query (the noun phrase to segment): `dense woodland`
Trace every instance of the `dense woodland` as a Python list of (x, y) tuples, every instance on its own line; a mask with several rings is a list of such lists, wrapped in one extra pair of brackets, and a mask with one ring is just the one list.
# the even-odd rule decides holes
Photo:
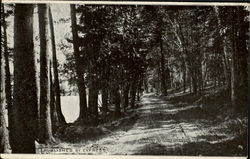
[[(125, 115), (128, 110), (137, 108), (143, 94), (153, 92), (160, 96), (169, 96), (172, 90), (178, 90), (182, 93), (191, 94), (202, 96), (207, 88), (223, 87), (230, 92), (230, 109), (234, 116), (247, 114), (248, 86), (249, 18), (247, 8), (242, 6), (233, 7), (225, 6), (149, 6), (131, 5), (127, 6), (111, 5), (69, 5), (71, 18), (66, 20), (63, 16), (59, 23), (71, 22), (71, 32), (65, 36), (66, 42), (59, 44), (55, 42), (53, 14), (49, 4), (3, 4), (1, 8), (2, 21), (1, 26), (1, 101), (0, 105), (1, 137), (1, 153), (6, 153), (10, 148), (12, 153), (35, 153), (35, 142), (46, 144), (58, 142), (54, 136), (59, 128), (67, 126), (61, 107), (61, 97), (65, 91), (61, 86), (62, 81), (66, 80), (71, 88), (75, 87), (79, 100), (80, 113), (75, 123), (88, 127), (95, 127), (106, 122), (111, 118), (115, 120)], [(33, 18), (34, 14), (38, 14), (39, 26), (39, 37), (35, 37), (39, 43), (39, 60), (35, 60), (37, 54), (34, 50)], [(8, 39), (6, 30), (10, 25), (4, 20), (14, 15), (13, 30), (15, 39)], [(58, 54), (64, 54), (66, 58), (64, 65), (59, 65), (57, 58)], [(8, 47), (9, 41), (14, 41), (14, 48)], [(9, 68), (15, 68), (12, 74)], [(101, 95), (101, 101), (99, 101), (98, 95)]]

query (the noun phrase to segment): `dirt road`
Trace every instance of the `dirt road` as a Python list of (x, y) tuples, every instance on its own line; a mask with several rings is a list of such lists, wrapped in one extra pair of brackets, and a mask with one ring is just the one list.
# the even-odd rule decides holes
[[(93, 141), (89, 141), (83, 144), (75, 144), (67, 145), (67, 147), (82, 147), (78, 150), (78, 153), (87, 154), (102, 154), (133, 155), (210, 155), (216, 155), (231, 154), (228, 152), (220, 152), (223, 151), (233, 151), (230, 146), (225, 145), (227, 142), (233, 139), (235, 135), (231, 133), (225, 125), (221, 124), (214, 124), (211, 120), (200, 118), (198, 113), (202, 113), (198, 107), (199, 106), (190, 106), (177, 107), (167, 101), (152, 94), (146, 94), (142, 97), (141, 102), (142, 106), (137, 109), (138, 118), (133, 126), (128, 130), (118, 129), (120, 130), (115, 131), (103, 138)], [(240, 146), (235, 144), (237, 153), (242, 150)]]

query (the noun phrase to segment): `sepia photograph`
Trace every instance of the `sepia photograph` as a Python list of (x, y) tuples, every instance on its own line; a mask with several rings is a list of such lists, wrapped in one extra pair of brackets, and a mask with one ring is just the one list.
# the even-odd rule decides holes
[(0, 103), (0, 156), (11, 154), (21, 154), (76, 155), (92, 155), (153, 156), (205, 156), (248, 157), (248, 122), (249, 40), (250, 6), (245, 4), (237, 5), (183, 5), (179, 3), (172, 4), (136, 3), (121, 4), (72, 2), (22, 3), (5, 1), (1, 6), (1, 10)]

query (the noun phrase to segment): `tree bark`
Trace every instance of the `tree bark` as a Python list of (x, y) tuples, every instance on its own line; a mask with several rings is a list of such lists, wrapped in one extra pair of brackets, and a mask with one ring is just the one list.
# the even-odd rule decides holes
[(53, 19), (51, 11), (51, 9), (49, 6), (49, 21), (51, 36), (52, 54), (53, 60), (53, 64), (54, 82), (54, 91), (55, 95), (56, 111), (59, 123), (63, 125), (66, 124), (65, 118), (64, 117), (62, 113), (61, 106), (60, 89), (58, 73), (58, 70), (57, 65), (58, 67), (57, 59), (56, 48), (55, 39), (54, 30)]
[[(2, 21), (4, 32), (3, 31), (4, 43), (4, 49), (5, 65), (5, 83), (4, 80), (4, 71), (2, 60), (2, 52), (1, 50), (0, 57), (0, 124), (0, 153), (6, 153), (8, 152), (9, 144), (9, 136), (5, 118), (6, 114), (6, 110), (4, 100), (4, 93), (3, 93), (5, 90), (5, 96), (7, 100), (7, 108), (10, 108), (11, 106), (11, 96), (10, 83), (9, 64), (8, 60), (9, 54), (8, 56), (7, 37), (6, 26), (4, 4), (2, 4)], [(4, 82), (5, 84), (5, 89), (4, 86)], [(7, 57), (7, 61), (6, 59)]]
[(166, 81), (165, 66), (165, 58), (163, 50), (163, 41), (161, 36), (160, 39), (160, 53), (161, 57), (160, 55), (161, 69), (161, 87), (162, 95), (167, 95), (167, 88)]
[(187, 92), (186, 91), (186, 65), (184, 59), (183, 61), (183, 93)]
[(89, 98), (88, 102), (89, 110), (92, 116), (92, 121), (94, 126), (98, 125), (98, 94), (97, 81), (96, 83), (95, 79), (91, 73), (91, 71), (90, 71), (89, 88)]
[[(226, 39), (225, 35), (221, 35), (220, 33), (220, 31), (218, 31), (217, 34), (220, 34), (220, 36), (223, 36), (222, 41), (219, 39), (218, 41), (216, 38), (216, 42), (222, 43), (218, 46), (220, 46), (219, 49), (219, 50), (221, 53), (222, 54), (223, 68), (225, 80), (226, 83), (228, 88), (230, 87), (230, 75), (227, 74), (229, 74), (228, 72), (228, 68), (226, 56), (227, 56), (226, 47)], [(218, 9), (219, 9), (218, 7), (214, 7), (214, 9), (217, 19), (217, 23), (219, 28), (222, 28), (221, 19)]]
[[(5, 68), (5, 93), (7, 106), (8, 110), (10, 108), (11, 110), (12, 104), (11, 82), (10, 76), (9, 59), (9, 53), (7, 43), (7, 34), (6, 29), (7, 31), (7, 26), (5, 20), (5, 16), (3, 16), (3, 20), (4, 26), (3, 24), (4, 36), (4, 52)], [(3, 13), (4, 11), (4, 6), (2, 5)]]
[[(232, 107), (234, 110), (235, 112), (237, 104), (236, 103), (237, 98), (236, 93), (237, 74), (236, 67), (236, 41), (235, 43), (236, 39), (236, 35), (235, 20), (233, 20), (232, 23), (232, 36), (233, 34), (232, 45), (233, 51), (232, 51), (231, 68), (231, 99)], [(235, 9), (233, 9), (232, 16), (234, 17), (236, 16)]]
[(124, 112), (126, 112), (127, 106), (128, 108), (129, 100), (129, 90), (130, 86), (128, 82), (126, 85), (125, 83), (125, 86), (123, 90), (123, 101), (124, 99), (123, 106)]
[(146, 94), (147, 93), (149, 93), (148, 86), (147, 77), (145, 77), (143, 81)]
[(5, 110), (4, 97), (3, 93), (4, 89), (2, 85), (3, 85), (3, 82), (2, 81), (4, 80), (1, 75), (2, 75), (3, 68), (2, 67), (2, 53), (1, 51), (0, 59), (1, 63), (0, 61), (1, 70), (0, 77), (1, 77), (0, 81), (1, 79), (0, 86), (0, 153), (7, 153), (8, 151), (9, 140), (8, 135), (8, 131), (5, 119)]
[(249, 12), (245, 11), (244, 8), (245, 7), (240, 6), (238, 8), (237, 6), (238, 22), (237, 20), (238, 26), (238, 46), (237, 46), (239, 61), (239, 76), (240, 76), (239, 80), (239, 85), (243, 85), (246, 87), (247, 87), (248, 79), (248, 70), (247, 66), (248, 64), (247, 60), (249, 53), (247, 49), (247, 40), (249, 40), (249, 36), (247, 34), (249, 30), (249, 21), (245, 20), (245, 16), (247, 16)]
[(47, 144), (51, 142), (53, 142), (52, 129), (51, 121), (50, 106), (50, 80), (49, 76), (50, 72), (49, 65), (50, 55), (50, 51), (49, 42), (50, 44), (49, 35), (49, 24), (48, 9), (48, 5), (44, 4), (39, 4), (38, 7), (39, 25), (40, 45), (40, 142), (43, 143)]
[(81, 56), (80, 58), (78, 39), (77, 28), (75, 5), (73, 4), (70, 5), (71, 13), (71, 21), (72, 29), (73, 43), (74, 53), (76, 64), (77, 83), (79, 93), (80, 105), (80, 114), (78, 120), (86, 120), (87, 118), (87, 108), (86, 91), (84, 77), (84, 73), (83, 68), (80, 61)]
[(105, 88), (102, 88), (102, 102), (103, 112), (106, 114), (108, 110), (108, 92), (107, 87), (103, 87)]
[(115, 86), (114, 90), (115, 94), (115, 116), (116, 118), (120, 117), (121, 113), (120, 108), (121, 99), (120, 95), (119, 86), (118, 84), (115, 84), (114, 88)]
[(108, 110), (108, 86), (109, 72), (106, 66), (105, 68), (104, 66), (103, 70), (104, 78), (103, 76), (103, 80), (102, 84), (103, 83), (101, 92), (102, 98), (102, 104), (103, 112), (106, 114)]
[(232, 68), (234, 73), (234, 81), (232, 86), (234, 90), (232, 92), (232, 102), (235, 114), (236, 113), (243, 113), (247, 112), (248, 90), (248, 80), (247, 55), (248, 57), (247, 44), (248, 37), (247, 33), (249, 28), (249, 22), (244, 19), (248, 16), (248, 12), (241, 6), (239, 6), (234, 8), (234, 21), (233, 25), (234, 31), (234, 42), (235, 52), (233, 64), (234, 64), (234, 68)]
[(143, 78), (141, 77), (140, 76), (138, 80), (137, 83), (138, 81), (137, 88), (137, 101), (140, 101), (141, 94), (142, 92), (142, 88), (141, 90), (143, 83)]
[(13, 106), (11, 110), (9, 125), (10, 135), (10, 142), (12, 150), (12, 153), (35, 153), (35, 140), (37, 136), (38, 131), (38, 111), (37, 94), (36, 75), (35, 56), (33, 38), (33, 4), (15, 4), (14, 30), (14, 91), (14, 95)]
[(130, 91), (131, 101), (130, 102), (131, 108), (135, 108), (135, 104), (136, 94), (136, 80), (133, 78), (132, 80), (134, 81), (131, 81), (131, 93)]
[(60, 123), (58, 119), (58, 115), (56, 109), (56, 105), (54, 93), (54, 84), (52, 79), (51, 62), (50, 60), (50, 62), (50, 86), (51, 90), (50, 88), (50, 107), (52, 127), (52, 133), (55, 134), (57, 129), (58, 129)]

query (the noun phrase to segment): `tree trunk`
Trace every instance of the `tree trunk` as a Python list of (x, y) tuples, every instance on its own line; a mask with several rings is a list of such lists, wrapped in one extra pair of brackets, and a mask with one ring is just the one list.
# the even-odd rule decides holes
[(191, 78), (193, 78), (192, 83), (193, 81), (193, 90), (194, 92), (192, 93), (196, 94), (197, 92), (198, 87), (197, 82), (197, 58), (193, 64), (193, 71), (194, 69), (193, 73), (193, 77)]
[(140, 101), (141, 93), (141, 91), (139, 90), (137, 90), (137, 101)]
[(192, 92), (196, 94), (197, 92), (197, 87), (196, 74), (196, 70), (194, 62), (191, 62), (190, 70), (191, 72), (191, 80)]
[(50, 80), (49, 75), (50, 71), (49, 67), (50, 55), (50, 50), (49, 42), (50, 44), (49, 35), (49, 23), (48, 10), (48, 6), (45, 4), (39, 4), (38, 7), (39, 25), (40, 45), (40, 131), (40, 142), (43, 143), (47, 144), (53, 141), (51, 121), (50, 106)]
[(129, 100), (129, 86), (130, 86), (128, 82), (126, 85), (125, 83), (125, 86), (123, 90), (123, 101), (124, 99), (123, 106), (124, 112), (126, 112), (127, 106), (128, 108)]
[(101, 92), (102, 98), (102, 106), (104, 114), (105, 114), (105, 116), (108, 111), (108, 85), (109, 75), (109, 71), (106, 66), (103, 68), (103, 73), (104, 75), (103, 80), (102, 84), (103, 83)]
[(189, 90), (191, 94), (192, 92), (192, 72), (191, 63), (190, 61), (189, 70)]
[(14, 91), (14, 95), (13, 106), (11, 110), (9, 125), (10, 135), (10, 142), (12, 150), (12, 153), (35, 153), (35, 140), (37, 136), (38, 131), (38, 111), (37, 94), (36, 75), (35, 56), (33, 38), (33, 4), (15, 4), (14, 30)]
[(60, 89), (58, 73), (58, 67), (57, 69), (58, 64), (57, 61), (56, 46), (55, 41), (54, 28), (52, 15), (50, 7), (49, 8), (49, 21), (51, 36), (52, 53), (53, 59), (53, 64), (54, 82), (54, 94), (56, 98), (55, 99), (56, 108), (55, 112), (56, 111), (59, 123), (63, 125), (66, 124), (65, 118), (64, 117), (62, 113), (61, 106)]
[[(235, 112), (237, 104), (236, 103), (237, 98), (236, 93), (237, 74), (236, 67), (236, 41), (235, 43), (236, 39), (236, 35), (235, 20), (233, 20), (232, 23), (232, 36), (233, 34), (232, 45), (233, 50), (232, 52), (231, 69), (231, 97), (232, 107), (234, 110)], [(234, 8), (232, 13), (234, 18), (236, 16), (235, 12)]]
[(52, 133), (55, 134), (57, 129), (58, 129), (60, 122), (58, 120), (58, 115), (56, 109), (56, 104), (55, 100), (54, 91), (56, 89), (52, 88), (54, 87), (54, 84), (52, 78), (51, 64), (51, 60), (50, 62), (50, 86), (51, 90), (50, 88), (50, 107), (52, 126)]
[(245, 9), (244, 11), (244, 7), (240, 6), (238, 8), (237, 6), (238, 22), (238, 41), (237, 45), (238, 43), (237, 49), (239, 53), (238, 52), (239, 64), (239, 76), (240, 76), (239, 80), (239, 85), (247, 87), (248, 83), (248, 70), (247, 66), (248, 64), (247, 60), (248, 58), (249, 52), (247, 49), (247, 40), (249, 40), (249, 36), (247, 35), (249, 28), (249, 21), (245, 20), (245, 16), (247, 16), (249, 12), (248, 13)]
[[(2, 52), (1, 50), (0, 57), (0, 124), (1, 122), (0, 129), (0, 153), (6, 153), (8, 152), (9, 144), (9, 138), (8, 131), (5, 118), (6, 114), (6, 110), (4, 100), (4, 89), (5, 91), (5, 95), (7, 102), (7, 108), (11, 108), (11, 97), (10, 80), (9, 63), (8, 59), (9, 55), (8, 54), (7, 39), (6, 24), (5, 17), (4, 4), (2, 4), (2, 21), (4, 32), (3, 31), (4, 43), (3, 41), (4, 49), (5, 65), (5, 83), (4, 80), (4, 71), (2, 59)], [(4, 86), (4, 82), (5, 84), (5, 89)]]
[(106, 114), (108, 110), (108, 92), (107, 87), (103, 87), (102, 90), (102, 104), (103, 112)]
[(8, 131), (5, 118), (6, 111), (5, 110), (4, 95), (3, 91), (4, 91), (3, 84), (2, 80), (3, 82), (4, 79), (1, 75), (3, 75), (2, 70), (3, 72), (2, 63), (2, 53), (1, 51), (0, 60), (1, 61), (0, 63), (1, 69), (0, 76), (1, 77), (0, 82), (0, 153), (7, 153), (8, 151), (9, 140), (8, 135)]
[(235, 108), (235, 113), (243, 113), (247, 112), (248, 102), (248, 70), (247, 66), (248, 64), (247, 60), (249, 53), (247, 49), (247, 41), (249, 38), (247, 34), (249, 29), (249, 23), (246, 19), (247, 15), (248, 17), (248, 12), (241, 6), (239, 6), (235, 8), (236, 18), (234, 25), (235, 23), (235, 47), (236, 53), (235, 57), (236, 61), (234, 61), (237, 66), (237, 67), (236, 71), (237, 75), (235, 78), (236, 80), (236, 84), (234, 92), (236, 97), (235, 101), (234, 110)]
[(114, 104), (115, 102), (115, 94), (114, 89), (111, 88), (110, 91), (110, 96), (109, 94), (110, 100), (110, 104)]
[[(92, 74), (91, 76), (90, 74), (89, 85), (89, 98), (88, 102), (89, 110), (92, 116), (92, 121), (94, 126), (98, 125), (98, 90), (96, 84), (97, 84)], [(91, 74), (91, 72), (89, 73)]]
[(186, 91), (186, 65), (184, 61), (183, 62), (183, 93), (187, 92)]
[(83, 67), (81, 64), (79, 49), (78, 40), (77, 27), (75, 5), (73, 4), (70, 5), (71, 13), (71, 21), (72, 29), (73, 43), (74, 53), (76, 65), (77, 83), (79, 93), (80, 105), (80, 114), (78, 120), (86, 120), (87, 118), (87, 108), (86, 91), (84, 78), (84, 74)]
[[(12, 105), (12, 101), (11, 84), (10, 74), (9, 61), (9, 53), (7, 43), (7, 34), (6, 29), (7, 31), (7, 26), (5, 20), (5, 16), (3, 16), (3, 21), (4, 25), (3, 26), (4, 30), (3, 28), (4, 34), (4, 52), (5, 68), (5, 94), (7, 106), (7, 107), (9, 111), (9, 107), (11, 110)], [(2, 10), (3, 13), (4, 11), (4, 6), (2, 5), (3, 12)]]
[(147, 75), (146, 75), (143, 80), (145, 92), (148, 93), (149, 93), (148, 86)]
[(115, 116), (116, 118), (120, 117), (121, 113), (120, 108), (121, 99), (120, 95), (119, 86), (118, 84), (115, 84), (114, 88), (115, 86), (114, 90), (115, 94)]
[(161, 58), (160, 56), (161, 61), (160, 59), (161, 63), (161, 87), (162, 95), (167, 95), (167, 90), (166, 81), (165, 66), (165, 58), (163, 50), (163, 41), (161, 36), (160, 43), (160, 50)]
[(226, 46), (223, 47), (223, 53), (224, 51), (223, 56), (223, 65), (224, 77), (225, 79), (224, 80), (228, 88), (230, 88), (230, 78), (229, 80), (230, 76), (228, 74), (228, 66), (226, 56), (227, 52), (226, 54), (226, 47), (225, 49)]
[(203, 86), (202, 71), (202, 61), (201, 60), (202, 56), (199, 48), (196, 49), (199, 51), (197, 51), (199, 54), (196, 67), (197, 67), (197, 78), (199, 94), (202, 94)]
[(142, 88), (141, 90), (143, 83), (143, 78), (141, 77), (140, 76), (138, 80), (137, 83), (138, 81), (137, 88), (137, 101), (140, 101), (141, 94), (142, 92)]
[[(216, 38), (216, 42), (221, 43), (219, 46), (219, 51), (221, 52), (222, 56), (223, 67), (224, 75), (224, 80), (226, 83), (228, 88), (230, 88), (230, 76), (228, 72), (228, 66), (226, 56), (227, 56), (226, 49), (226, 37), (225, 35), (221, 35), (220, 33), (220, 29), (219, 31), (218, 29), (217, 34), (219, 34), (224, 37), (223, 38), (222, 42), (220, 38), (217, 40)], [(221, 22), (221, 18), (218, 11), (219, 8), (218, 7), (214, 7), (214, 10), (217, 17), (217, 23), (219, 28), (222, 28)]]
[(135, 104), (136, 94), (136, 82), (134, 78), (131, 84), (131, 93), (130, 91), (131, 95), (131, 101), (130, 102), (131, 108), (135, 108)]

